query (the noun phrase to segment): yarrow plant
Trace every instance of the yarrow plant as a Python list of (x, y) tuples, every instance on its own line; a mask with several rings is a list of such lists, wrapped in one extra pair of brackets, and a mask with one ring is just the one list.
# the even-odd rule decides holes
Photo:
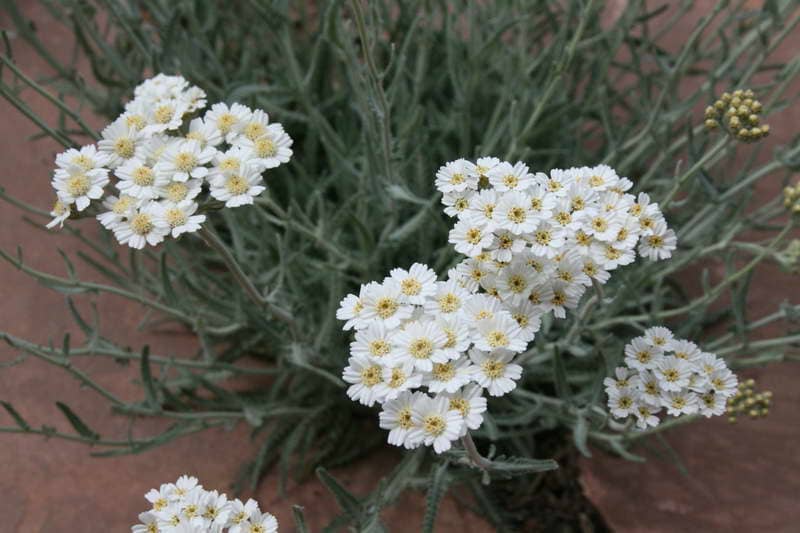
[[(217, 9), (214, 2), (61, 0), (30, 11), (23, 2), (5, 2), (6, 37), (0, 57), (0, 95), (40, 132), (31, 147), (56, 159), (54, 174), (29, 177), (54, 184), (61, 205), (50, 215), (50, 198), (25, 202), (34, 192), (23, 179), (6, 178), (0, 197), (42, 225), (64, 226), (58, 237), (80, 246), (54, 265), (21, 230), (18, 253), (0, 247), (2, 263), (63, 294), (77, 327), (61, 339), (31, 339), (15, 334), (13, 321), (0, 334), (10, 356), (0, 361), (9, 386), (0, 399), (0, 433), (85, 442), (96, 455), (136, 454), (211, 428), (248, 430), (255, 454), (244, 458), (239, 483), (306, 481), (313, 472), (344, 507), (327, 529), (386, 530), (380, 512), (405, 493), (427, 486), (424, 524), (403, 527), (433, 532), (439, 505), (449, 490), (470, 491), (476, 509), (500, 531), (585, 529), (583, 499), (574, 478), (576, 456), (606, 451), (633, 461), (644, 440), (702, 415), (670, 416), (667, 405), (642, 430), (635, 412), (618, 422), (610, 411), (603, 381), (621, 365), (632, 378), (644, 372), (623, 363), (626, 342), (660, 324), (724, 361), (730, 370), (798, 358), (800, 307), (788, 294), (764, 313), (750, 303), (765, 263), (778, 262), (796, 275), (800, 246), (792, 242), (800, 210), (800, 140), (787, 122), (774, 119), (797, 104), (798, 65), (778, 49), (800, 26), (796, 1), (719, 2), (698, 11), (691, 2), (626, 2), (623, 11), (589, 0), (506, 2), (437, 1), (238, 2), (235, 9)], [(41, 420), (14, 397), (31, 394), (12, 375), (32, 358), (58, 369), (100, 400), (97, 410), (57, 403)], [(410, 448), (373, 491), (351, 494), (327, 472), (382, 448), (388, 441)], [(774, 399), (743, 379), (726, 413), (757, 425)], [(54, 49), (39, 19), (52, 15), (74, 41), (74, 53)], [(139, 393), (121, 395), (97, 371), (99, 358), (118, 365), (112, 379), (131, 379)], [(127, 317), (141, 313), (142, 334), (108, 327), (122, 309)], [(130, 424), (125, 434), (102, 422), (102, 404)], [(157, 334), (166, 329), (186, 337), (187, 343), (160, 343)], [(113, 231), (85, 231), (95, 216)], [(253, 163), (238, 173), (231, 170), (243, 156)], [(260, 134), (278, 131), (278, 121), (293, 138)], [(453, 154), (498, 155), (468, 161)], [(119, 250), (118, 240), (146, 248)], [(89, 122), (112, 123), (99, 134)], [(763, 196), (789, 185), (784, 196)], [(565, 498), (577, 512), (563, 514)]]
[(437, 454), (449, 450), (453, 441), (480, 427), (488, 404), (484, 395), (502, 396), (514, 390), (524, 368), (514, 361), (534, 338), (546, 313), (562, 318), (579, 303), (588, 286), (605, 284), (614, 268), (634, 262), (637, 252), (653, 260), (669, 258), (676, 247), (675, 233), (668, 228), (659, 207), (643, 192), (637, 197), (625, 192), (634, 184), (605, 165), (532, 173), (524, 163), (513, 164), (486, 156), (475, 163), (461, 159), (446, 164), (436, 173), (436, 186), (441, 192), (446, 214), (458, 218), (449, 239), (457, 251), (469, 257), (448, 272), (447, 280), (441, 282), (428, 266), (416, 263), (408, 270), (396, 268), (380, 283), (363, 284), (359, 294), (344, 297), (336, 316), (356, 332), (343, 378), (350, 384), (347, 395), (365, 405), (382, 404), (379, 426), (389, 431), (388, 443), (405, 447), (432, 446)]
[(272, 514), (260, 510), (258, 503), (251, 498), (244, 502), (238, 499), (228, 499), (227, 495), (214, 490), (210, 491), (203, 488), (195, 477), (183, 475), (174, 483), (166, 483), (147, 492), (144, 497), (151, 504), (151, 509), (140, 514), (138, 518), (140, 523), (131, 527), (133, 533), (278, 533), (278, 521)]
[(643, 336), (635, 337), (625, 348), (625, 365), (616, 369), (614, 378), (609, 377), (604, 380), (610, 414), (617, 418), (627, 419), (633, 414), (637, 427), (643, 429), (657, 426), (661, 420), (657, 415), (663, 410), (672, 417), (697, 414), (707, 417), (725, 414), (728, 401), (737, 391), (738, 379), (723, 360), (711, 353), (702, 351), (696, 344), (688, 340), (676, 339), (671, 331), (664, 327), (654, 327), (645, 331)]
[[(197, 231), (206, 220), (206, 215), (198, 212), (201, 205), (207, 208), (212, 201), (230, 208), (251, 204), (265, 189), (263, 173), (290, 161), (292, 140), (279, 123), (271, 122), (266, 112), (239, 104), (216, 103), (202, 116), (196, 116), (198, 111), (206, 107), (206, 93), (182, 77), (160, 74), (135, 87), (133, 100), (126, 104), (124, 113), (104, 129), (98, 143), (68, 150), (55, 156), (56, 168), (52, 184), (58, 198), (50, 215), (54, 217), (47, 227), (62, 226), (65, 220), (86, 211), (93, 202), (100, 213), (96, 215), (102, 225), (113, 232), (120, 243), (138, 249), (161, 243), (164, 238)], [(116, 193), (106, 191), (112, 180)]]

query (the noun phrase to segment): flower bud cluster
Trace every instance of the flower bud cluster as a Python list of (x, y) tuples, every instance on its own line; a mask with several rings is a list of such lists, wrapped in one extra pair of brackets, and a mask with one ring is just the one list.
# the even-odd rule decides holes
[(731, 93), (726, 92), (712, 105), (707, 107), (705, 111), (705, 127), (710, 130), (718, 128), (720, 123), (724, 124), (729, 133), (739, 140), (745, 142), (754, 142), (769, 135), (770, 129), (769, 124), (762, 124), (760, 116), (763, 108), (761, 102), (757, 100), (754, 92), (749, 89), (738, 89)]
[[(106, 209), (96, 216), (102, 225), (113, 232), (120, 243), (135, 248), (159, 244), (168, 234), (175, 238), (183, 233), (198, 231), (206, 216), (197, 213), (202, 202), (213, 199), (229, 208), (253, 203), (255, 197), (265, 190), (263, 172), (290, 161), (292, 140), (279, 123), (271, 122), (265, 111), (252, 109), (240, 104), (215, 103), (202, 117), (196, 113), (206, 107), (206, 94), (181, 77), (159, 74), (138, 86), (124, 113), (103, 130), (99, 143), (68, 150), (58, 155), (52, 184), (58, 197), (51, 214), (54, 218), (47, 227), (61, 226), (66, 219), (86, 210), (93, 202)], [(112, 182), (116, 191), (108, 194), (107, 189)]]
[(734, 423), (737, 421), (737, 417), (746, 415), (752, 418), (766, 417), (768, 415), (772, 397), (772, 392), (768, 390), (760, 392), (755, 392), (755, 381), (751, 378), (740, 383), (735, 394), (728, 399), (727, 410), (729, 422)]

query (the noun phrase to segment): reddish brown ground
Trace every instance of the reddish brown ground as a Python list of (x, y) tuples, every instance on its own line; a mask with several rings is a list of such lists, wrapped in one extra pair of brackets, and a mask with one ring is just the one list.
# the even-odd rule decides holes
[[(796, 531), (800, 518), (800, 454), (795, 450), (800, 431), (798, 412), (800, 365), (782, 365), (752, 372), (760, 387), (774, 390), (774, 407), (768, 419), (731, 425), (719, 419), (670, 432), (666, 438), (680, 457), (689, 475), (683, 475), (668, 459), (654, 456), (644, 465), (628, 463), (599, 453), (582, 463), (584, 488), (615, 531)], [(86, 446), (17, 435), (0, 435), (0, 532), (125, 531), (145, 505), (142, 495), (148, 488), (187, 472), (198, 475), (206, 486), (225, 490), (240, 466), (254, 451), (244, 426), (229, 432), (214, 430), (183, 439), (138, 456), (109, 459), (92, 459)], [(69, 404), (103, 435), (124, 435), (127, 426), (109, 413), (93, 392), (82, 389), (62, 371), (29, 358), (22, 366), (0, 369), (0, 399), (11, 400), (31, 423), (46, 423), (68, 430), (53, 402), (60, 400)], [(0, 265), (0, 329), (35, 341), (59, 343), (64, 330), (79, 338), (61, 295), (42, 287), (4, 263)], [(1, 183), (11, 194), (40, 207), (49, 207), (50, 193), (48, 179), (57, 145), (48, 141), (27, 142), (35, 127), (4, 102), (0, 102), (1, 130), (0, 161), (6, 163)], [(27, 262), (43, 270), (63, 274), (65, 270), (55, 248), (73, 252), (79, 248), (63, 235), (47, 233), (21, 221), (20, 212), (5, 205), (0, 212), (0, 247), (8, 251), (23, 245)], [(144, 309), (118, 298), (100, 297), (104, 335), (137, 347), (149, 342), (159, 354), (189, 354), (195, 348), (183, 337), (145, 335), (135, 330)], [(336, 505), (320, 485), (312, 482), (292, 487), (285, 496), (278, 496), (274, 478), (266, 479), (255, 496), (286, 525), (290, 523), (290, 504), (304, 505), (314, 529), (335, 515)], [(132, 399), (140, 397), (135, 371), (95, 359), (85, 359), (80, 365), (116, 394)], [(334, 473), (356, 492), (369, 490), (397, 460), (397, 455), (385, 452)], [(751, 307), (754, 316), (771, 309), (782, 299), (798, 300), (792, 280), (770, 269), (760, 274), (760, 289)], [(384, 515), (396, 531), (416, 530), (425, 507), (420, 497), (406, 496)], [(42, 8), (26, 1), (25, 10), (37, 20), (47, 47), (66, 57), (71, 40), (69, 34), (48, 20)], [(486, 524), (448, 500), (438, 521), (440, 531), (486, 531)], [(796, 128), (800, 114), (796, 108), (784, 113), (781, 124), (774, 124), (773, 144), (785, 141)], [(24, 46), (16, 46), (16, 59), (31, 75), (47, 74), (44, 65)], [(30, 92), (25, 96), (47, 121), (56, 121), (55, 112)], [(10, 361), (16, 354), (4, 345), (0, 347), (0, 361)], [(785, 61), (800, 47), (797, 35), (784, 54)], [(143, 423), (138, 430), (142, 434), (158, 429), (158, 423)], [(92, 221), (80, 225), (88, 232), (96, 231)], [(763, 192), (775, 189), (775, 182), (764, 184)], [(0, 414), (0, 424), (8, 425), (7, 416)]]

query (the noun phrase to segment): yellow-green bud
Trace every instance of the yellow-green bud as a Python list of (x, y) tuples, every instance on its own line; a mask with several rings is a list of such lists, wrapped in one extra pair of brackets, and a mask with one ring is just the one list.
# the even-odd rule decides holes
[(718, 123), (715, 119), (711, 118), (705, 120), (705, 125), (706, 129), (711, 130), (715, 129), (717, 128), (719, 124)]

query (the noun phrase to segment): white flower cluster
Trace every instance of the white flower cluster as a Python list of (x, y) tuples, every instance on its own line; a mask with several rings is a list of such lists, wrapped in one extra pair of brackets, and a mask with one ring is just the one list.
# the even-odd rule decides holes
[(480, 287), (486, 292), (497, 296), (514, 311), (533, 316), (551, 311), (559, 318), (564, 318), (568, 309), (575, 308), (592, 280), (602, 284), (610, 278), (610, 271), (635, 261), (637, 243), (639, 254), (653, 260), (669, 258), (676, 247), (676, 235), (668, 227), (658, 207), (645, 192), (635, 196), (626, 192), (634, 184), (605, 165), (532, 173), (524, 163), (513, 164), (486, 156), (475, 163), (462, 159), (448, 163), (436, 174), (436, 186), (442, 193), (446, 213), (458, 219), (448, 238), (455, 248), (468, 257), (451, 272), (452, 277), (471, 287)]
[[(230, 207), (252, 204), (254, 198), (265, 190), (262, 174), (267, 170), (288, 162), (292, 155), (292, 140), (279, 123), (270, 123), (267, 113), (236, 103), (230, 106), (224, 103), (216, 103), (201, 117), (196, 112), (206, 107), (206, 94), (181, 77), (159, 74), (138, 86), (124, 113), (103, 130), (99, 143), (68, 150), (58, 155), (52, 184), (58, 197), (51, 214), (54, 218), (47, 227), (61, 225), (72, 213), (83, 211), (94, 201), (101, 201), (106, 211), (96, 216), (103, 226), (113, 231), (120, 243), (136, 248), (159, 244), (168, 234), (177, 237), (183, 233), (196, 231), (205, 220), (205, 215), (196, 214), (200, 200), (208, 195)], [(117, 193), (105, 195), (105, 189), (113, 179)]]
[(668, 415), (676, 416), (698, 414), (708, 417), (724, 414), (728, 399), (737, 392), (737, 377), (727, 366), (724, 361), (713, 354), (701, 351), (696, 344), (687, 340), (675, 339), (673, 333), (665, 327), (654, 327), (645, 331), (643, 336), (634, 338), (625, 348), (625, 366), (617, 368), (615, 372), (616, 379), (608, 377), (604, 380), (610, 412), (616, 418), (626, 418), (632, 415), (636, 418), (636, 425), (641, 429), (657, 426), (660, 422), (658, 415), (664, 408)]
[(260, 511), (258, 503), (251, 499), (244, 503), (238, 499), (228, 500), (227, 496), (216, 491), (206, 491), (195, 477), (182, 476), (174, 483), (162, 484), (159, 489), (151, 489), (145, 496), (152, 506), (151, 510), (139, 515), (140, 524), (132, 526), (132, 533), (220, 533), (226, 531), (230, 533), (276, 533), (278, 529), (277, 519), (269, 513)]
[(388, 443), (409, 448), (430, 444), (438, 454), (450, 448), (452, 441), (481, 426), (487, 405), (484, 395), (501, 396), (514, 389), (523, 369), (513, 360), (532, 341), (545, 313), (552, 311), (557, 318), (565, 318), (567, 308), (574, 308), (591, 282), (606, 283), (613, 268), (633, 262), (637, 243), (641, 254), (655, 260), (669, 257), (676, 244), (675, 234), (667, 228), (662, 213), (645, 193), (635, 197), (624, 192), (633, 185), (606, 166), (551, 171), (550, 175), (532, 174), (523, 163), (512, 165), (494, 158), (481, 158), (475, 164), (462, 159), (446, 164), (436, 174), (436, 185), (442, 192), (447, 214), (459, 218), (450, 235), (450, 242), (468, 258), (448, 272), (448, 281), (437, 281), (437, 274), (425, 265), (415, 263), (408, 271), (395, 268), (383, 282), (363, 285), (359, 294), (345, 296), (337, 313), (346, 330), (356, 330), (344, 376), (350, 397), (368, 406), (381, 402), (380, 426), (389, 431)]

